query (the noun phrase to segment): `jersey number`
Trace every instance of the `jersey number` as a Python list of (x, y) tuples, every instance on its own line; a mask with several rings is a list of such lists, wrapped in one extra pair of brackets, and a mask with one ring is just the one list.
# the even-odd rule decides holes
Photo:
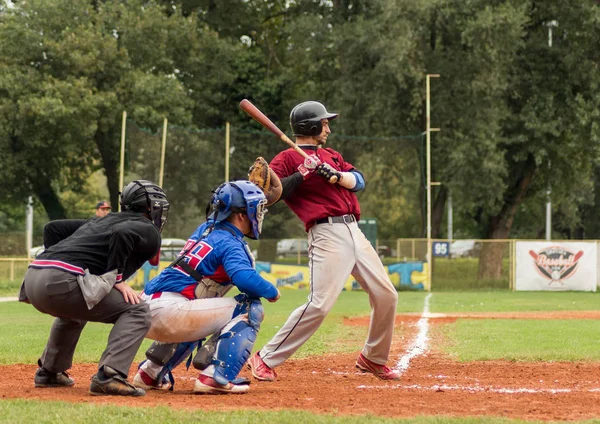
[[(182, 253), (185, 252), (190, 244), (194, 244), (192, 248), (186, 253), (184, 260), (192, 269), (196, 270), (200, 264), (204, 259), (214, 248), (203, 241), (194, 242), (196, 241), (188, 241), (188, 245), (183, 249)], [(176, 267), (178, 270), (188, 275), (181, 267), (177, 266)]]

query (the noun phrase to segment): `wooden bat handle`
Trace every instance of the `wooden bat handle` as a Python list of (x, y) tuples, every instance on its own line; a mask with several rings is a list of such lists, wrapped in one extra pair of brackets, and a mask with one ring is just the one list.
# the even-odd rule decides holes
[[(239, 104), (240, 108), (265, 128), (273, 133), (297, 152), (306, 159), (309, 159), (309, 155), (303, 150), (286, 135), (263, 113), (247, 99), (243, 99)], [(337, 182), (337, 177), (334, 176), (329, 182), (333, 184)]]

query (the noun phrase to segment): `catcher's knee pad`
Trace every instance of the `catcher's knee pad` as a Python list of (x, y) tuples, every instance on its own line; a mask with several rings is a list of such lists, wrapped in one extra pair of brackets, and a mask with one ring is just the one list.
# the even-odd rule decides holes
[[(237, 315), (234, 313), (233, 325), (225, 327), (224, 331), (219, 336), (213, 361), (215, 369), (213, 378), (220, 384), (226, 384), (235, 379), (250, 356), (261, 323), (264, 316), (263, 306), (257, 298), (247, 303), (248, 307), (245, 312), (241, 312)], [(237, 316), (247, 313), (248, 318), (236, 318)]]
[(241, 315), (246, 314), (248, 315), (248, 323), (258, 331), (264, 318), (264, 309), (260, 300), (256, 298), (251, 298), (244, 294), (239, 294), (233, 298), (238, 302), (232, 316), (233, 319)]
[(173, 356), (177, 348), (178, 344), (176, 343), (163, 343), (154, 341), (151, 345), (146, 352), (146, 358), (152, 362), (159, 365), (165, 365)]

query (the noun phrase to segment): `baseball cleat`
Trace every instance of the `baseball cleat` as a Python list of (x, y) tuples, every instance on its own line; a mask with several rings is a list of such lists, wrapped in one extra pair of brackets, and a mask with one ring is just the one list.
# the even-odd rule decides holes
[(222, 385), (218, 383), (211, 377), (202, 374), (201, 373), (195, 383), (194, 390), (193, 388), (194, 393), (203, 394), (243, 394), (249, 392), (249, 385), (246, 384), (242, 385), (237, 385), (230, 382), (225, 385)]
[(143, 369), (139, 369), (133, 380), (133, 385), (138, 388), (146, 390), (155, 390), (168, 391), (171, 387), (171, 383), (165, 378), (160, 384), (156, 379), (152, 379)]
[(130, 383), (120, 374), (115, 370), (108, 366), (104, 366), (104, 372), (108, 378), (104, 380), (100, 379), (97, 374), (92, 377), (89, 392), (92, 395), (99, 396), (108, 395), (131, 396), (135, 397), (142, 396), (146, 394), (145, 390), (135, 387)]
[(36, 388), (70, 387), (74, 385), (74, 380), (70, 378), (66, 372), (58, 373), (52, 373), (41, 366), (36, 372), (34, 379), (34, 384)]
[(260, 356), (258, 351), (249, 358), (247, 364), (248, 367), (251, 371), (254, 378), (261, 381), (274, 381), (277, 377), (276, 372), (265, 363)]
[(358, 358), (356, 362), (356, 368), (357, 368), (364, 373), (370, 373), (374, 375), (378, 378), (382, 380), (400, 380), (400, 373), (397, 371), (392, 369), (385, 365), (377, 364), (369, 360), (361, 353)]

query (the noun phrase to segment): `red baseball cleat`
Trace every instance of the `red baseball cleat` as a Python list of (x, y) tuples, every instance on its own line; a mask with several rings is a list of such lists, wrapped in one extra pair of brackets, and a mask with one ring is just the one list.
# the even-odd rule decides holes
[(248, 368), (250, 369), (254, 378), (261, 381), (274, 381), (277, 377), (276, 372), (265, 363), (260, 356), (258, 351), (252, 356), (250, 357), (247, 363)]
[(377, 364), (369, 360), (361, 353), (358, 358), (356, 362), (356, 368), (363, 372), (367, 373), (371, 373), (381, 380), (400, 380), (400, 373), (397, 371), (392, 369), (385, 365)]

